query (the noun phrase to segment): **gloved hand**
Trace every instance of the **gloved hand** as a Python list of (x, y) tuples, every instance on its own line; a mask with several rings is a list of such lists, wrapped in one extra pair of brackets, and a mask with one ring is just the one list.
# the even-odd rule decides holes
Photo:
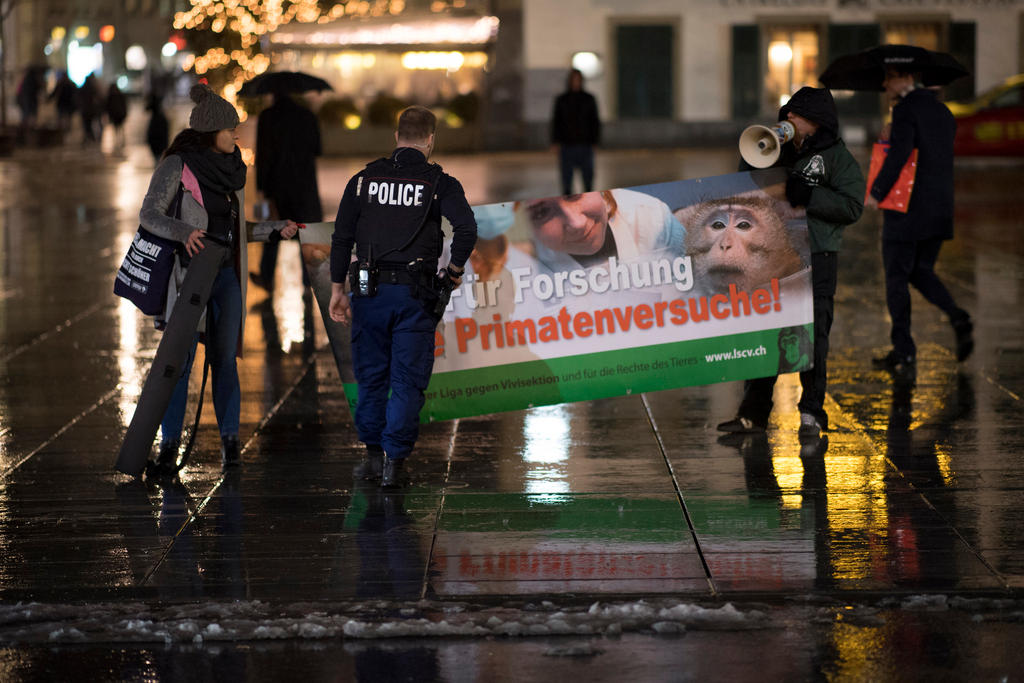
[(798, 174), (790, 174), (787, 180), (785, 188), (785, 195), (792, 207), (807, 206), (810, 200), (813, 187), (807, 184), (803, 177)]

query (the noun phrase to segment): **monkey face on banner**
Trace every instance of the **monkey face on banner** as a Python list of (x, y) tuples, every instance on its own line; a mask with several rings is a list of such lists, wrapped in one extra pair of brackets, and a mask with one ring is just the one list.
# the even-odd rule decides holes
[(797, 272), (806, 266), (791, 240), (785, 224), (785, 211), (779, 202), (766, 195), (750, 194), (705, 201), (680, 209), (676, 214), (687, 228), (685, 252), (693, 258), (693, 267), (698, 283), (707, 291), (726, 292), (732, 283), (745, 292), (769, 282), (773, 278), (782, 279)]
[(527, 215), (536, 240), (552, 251), (585, 256), (594, 255), (605, 243), (610, 211), (604, 193), (595, 191), (572, 195), (548, 198), (528, 202), (526, 206)]

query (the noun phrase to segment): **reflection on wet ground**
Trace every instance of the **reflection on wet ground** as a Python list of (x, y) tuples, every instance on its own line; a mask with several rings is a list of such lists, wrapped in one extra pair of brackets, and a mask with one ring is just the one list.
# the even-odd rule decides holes
[[(976, 316), (977, 350), (960, 366), (951, 354), (952, 331), (936, 310), (915, 297), (914, 328), (920, 351), (916, 383), (900, 383), (871, 367), (870, 358), (888, 346), (876, 215), (848, 228), (841, 258), (827, 407), (834, 427), (821, 442), (797, 440), (799, 382), (794, 375), (780, 379), (769, 433), (764, 437), (720, 438), (713, 425), (732, 416), (740, 397), (737, 383), (668, 391), (425, 425), (407, 490), (391, 495), (365, 485), (355, 471), (362, 457), (315, 303), (303, 296), (297, 248), (283, 244), (276, 292), (251, 288), (241, 375), (244, 468), (228, 477), (221, 476), (213, 410), (204, 413), (194, 457), (178, 482), (133, 482), (112, 470), (115, 456), (159, 338), (146, 319), (111, 293), (112, 275), (137, 225), (137, 209), (153, 166), (144, 152), (133, 148), (120, 157), (70, 149), (0, 161), (0, 612), (0, 643), (22, 640), (40, 644), (0, 649), (0, 677), (68, 678), (84, 661), (119, 678), (175, 677), (178, 671), (235, 672), (239, 678), (268, 679), (306, 673), (343, 678), (506, 679), (612, 667), (648, 678), (673, 678), (680, 669), (743, 678), (890, 677), (904, 671), (979, 674), (1021, 669), (1019, 614), (1024, 575), (1024, 412), (1022, 208), (1017, 189), (1024, 166), (972, 164), (958, 166), (957, 239), (945, 245), (939, 266), (955, 297)], [(519, 620), (523, 633), (548, 634), (536, 641), (444, 640), (445, 631), (409, 631), (437, 639), (384, 642), (323, 637), (330, 626), (293, 616), (294, 630), (268, 636), (275, 604), (309, 604), (307, 615), (336, 603), (348, 622), (375, 610), (375, 621), (444, 623), (455, 614), (499, 609), (546, 613), (542, 624)], [(439, 158), (476, 203), (544, 195), (556, 188), (555, 169), (545, 154)], [(187, 636), (153, 628), (150, 639), (175, 645), (106, 649), (81, 628), (90, 605), (182, 603), (207, 605)], [(706, 631), (667, 612), (661, 621), (590, 621), (591, 631), (559, 631), (553, 612), (641, 600), (693, 600), (717, 610), (728, 600), (746, 604), (747, 623)], [(598, 184), (620, 186), (730, 172), (736, 163), (732, 150), (602, 153)], [(254, 613), (241, 638), (310, 637), (318, 641), (216, 647), (217, 606), (239, 601)], [(329, 215), (356, 160), (325, 160), (321, 188)], [(33, 618), (7, 609), (29, 600), (65, 605), (67, 613)], [(608, 634), (611, 622), (627, 634), (614, 641), (585, 639), (580, 633)], [(130, 618), (102, 639), (132, 642)], [(959, 605), (907, 602), (924, 593)], [(478, 634), (510, 632), (481, 619)], [(750, 614), (766, 610), (768, 626)]]

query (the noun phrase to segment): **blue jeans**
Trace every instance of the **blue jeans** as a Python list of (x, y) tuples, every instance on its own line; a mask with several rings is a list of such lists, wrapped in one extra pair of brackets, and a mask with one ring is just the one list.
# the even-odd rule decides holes
[(380, 445), (390, 459), (402, 459), (409, 455), (418, 436), (419, 414), (425, 402), (424, 393), (433, 370), (436, 320), (426, 311), (423, 303), (412, 295), (411, 286), (402, 284), (380, 284), (376, 297), (353, 297), (352, 349), (354, 374), (358, 384), (358, 400), (354, 417), (360, 441), (369, 445)]
[[(208, 322), (209, 337), (206, 341), (206, 352), (211, 366), (213, 401), (221, 436), (237, 436), (239, 431), (240, 411), (240, 386), (236, 361), (236, 352), (239, 340), (242, 309), (241, 290), (234, 266), (229, 265), (221, 268), (213, 284), (207, 315), (212, 317)], [(199, 336), (197, 332), (161, 424), (161, 442), (166, 443), (180, 440), (187, 402), (189, 378)]]

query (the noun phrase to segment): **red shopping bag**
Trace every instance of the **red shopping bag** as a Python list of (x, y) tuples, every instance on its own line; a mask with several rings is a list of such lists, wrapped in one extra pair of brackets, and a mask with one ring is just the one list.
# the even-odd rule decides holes
[[(915, 180), (918, 152), (915, 148), (911, 153), (889, 193), (879, 204), (880, 208), (906, 213), (907, 211)], [(865, 202), (870, 195), (870, 191), (875, 179), (883, 164), (889, 149), (889, 143), (885, 141), (879, 141), (873, 144), (868, 174)]]

